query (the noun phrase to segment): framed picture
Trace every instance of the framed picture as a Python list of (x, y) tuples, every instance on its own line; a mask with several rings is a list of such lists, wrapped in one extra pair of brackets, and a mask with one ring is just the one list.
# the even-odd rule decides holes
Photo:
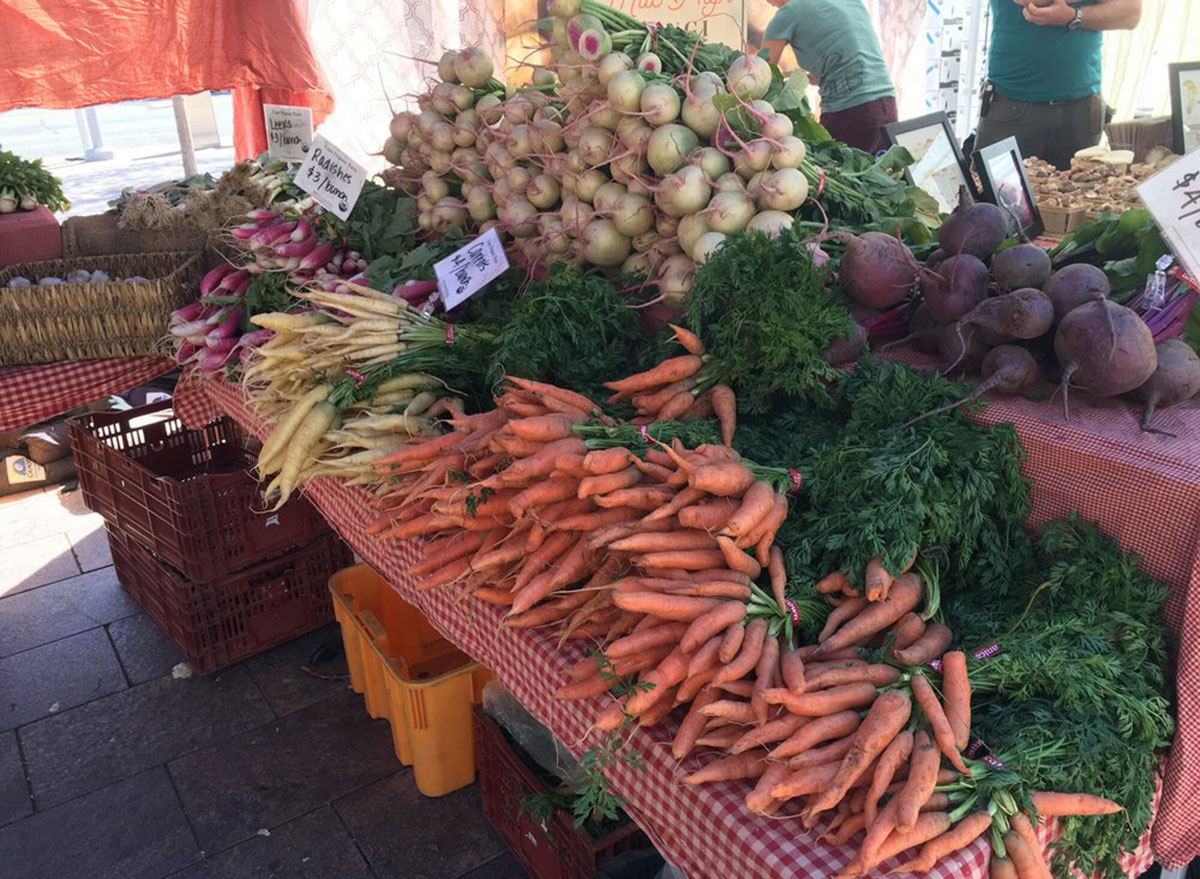
[(1174, 151), (1183, 156), (1200, 146), (1200, 61), (1169, 63), (1169, 85), (1171, 102)]
[(977, 195), (969, 174), (967, 164), (956, 140), (950, 119), (945, 112), (938, 112), (910, 120), (884, 125), (884, 133), (890, 144), (905, 147), (914, 158), (914, 163), (905, 170), (905, 177), (911, 185), (921, 188), (935, 199), (943, 213), (950, 213), (958, 203), (960, 187), (965, 186), (973, 196)]
[(1015, 137), (1009, 137), (979, 150), (977, 164), (982, 182), (984, 199), (1004, 208), (1013, 219), (1015, 228), (1032, 239), (1043, 231), (1044, 225), (1025, 171), (1020, 150)]

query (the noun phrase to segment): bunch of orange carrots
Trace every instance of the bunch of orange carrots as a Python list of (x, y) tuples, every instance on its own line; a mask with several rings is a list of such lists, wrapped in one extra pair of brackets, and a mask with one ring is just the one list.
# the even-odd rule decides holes
[(671, 323), (675, 338), (688, 353), (664, 361), (651, 369), (616, 381), (605, 383), (605, 387), (615, 392), (608, 402), (629, 399), (636, 409), (635, 423), (647, 424), (659, 421), (683, 420), (716, 417), (720, 426), (722, 443), (727, 446), (731, 444), (736, 424), (736, 396), (728, 385), (717, 383), (705, 368), (708, 360), (703, 342), (694, 333)]

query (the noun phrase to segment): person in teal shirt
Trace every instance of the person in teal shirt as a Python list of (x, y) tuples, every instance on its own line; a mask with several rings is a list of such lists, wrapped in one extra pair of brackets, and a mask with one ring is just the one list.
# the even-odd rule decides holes
[(1141, 0), (1082, 0), (1072, 4), (1063, 0), (991, 0), (992, 32), (987, 83), (975, 145), (977, 150), (1010, 136), (1016, 137), (1023, 156), (1037, 156), (1061, 169), (1069, 168), (1072, 157), (1078, 150), (1098, 144), (1106, 111), (1100, 95), (1102, 31), (1135, 28), (1141, 17)]
[(793, 48), (797, 62), (819, 87), (821, 102), (821, 123), (836, 139), (872, 153), (884, 146), (883, 125), (897, 121), (895, 90), (884, 62), (879, 41), (862, 0), (769, 0), (778, 10), (766, 29), (764, 39), (772, 64), (778, 64), (783, 51), (789, 44)]

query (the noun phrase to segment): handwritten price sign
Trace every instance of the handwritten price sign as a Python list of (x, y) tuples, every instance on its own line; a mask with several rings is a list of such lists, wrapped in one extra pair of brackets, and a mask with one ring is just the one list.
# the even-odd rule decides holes
[(264, 120), (268, 141), (268, 154), (272, 158), (293, 162), (302, 161), (306, 156), (313, 138), (312, 108), (295, 106), (263, 104)]
[(1139, 196), (1162, 229), (1164, 238), (1171, 247), (1176, 257), (1192, 277), (1200, 277), (1200, 187), (1200, 150), (1196, 150), (1166, 168), (1137, 187)]
[(434, 265), (442, 301), (447, 312), (469, 298), (508, 269), (509, 263), (495, 229), (491, 230)]
[(314, 137), (306, 158), (296, 173), (295, 180), (296, 185), (311, 196), (323, 207), (343, 220), (347, 219), (359, 196), (366, 176), (366, 170), (337, 147), (318, 134)]

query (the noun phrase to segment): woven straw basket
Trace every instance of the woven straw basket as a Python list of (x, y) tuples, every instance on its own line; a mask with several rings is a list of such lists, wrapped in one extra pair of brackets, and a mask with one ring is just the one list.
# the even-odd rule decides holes
[[(170, 252), (92, 256), (19, 264), (0, 270), (0, 366), (164, 354), (171, 351), (166, 338), (170, 312), (196, 298), (201, 271), (200, 253), (180, 251)], [(9, 280), (20, 275), (35, 282), (44, 277), (64, 277), (74, 269), (102, 270), (114, 278), (139, 276), (148, 280), (7, 288)]]

